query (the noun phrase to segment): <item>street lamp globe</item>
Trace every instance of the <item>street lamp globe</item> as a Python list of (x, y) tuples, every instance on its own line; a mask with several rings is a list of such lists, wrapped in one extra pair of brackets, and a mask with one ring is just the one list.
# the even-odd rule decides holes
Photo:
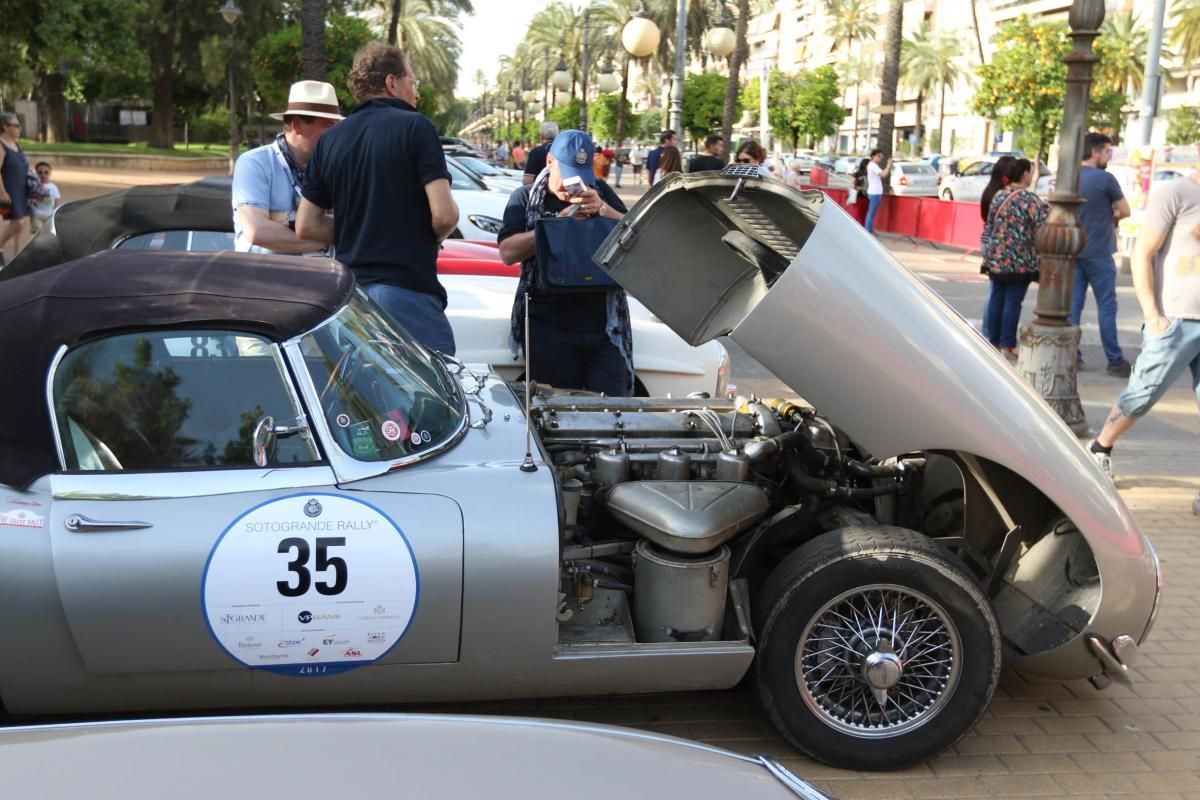
[(552, 86), (556, 89), (564, 91), (570, 88), (572, 80), (572, 76), (564, 60), (560, 57), (555, 69), (550, 80)]
[(537, 93), (530, 89), (531, 90), (525, 90), (522, 94), (522, 98), (525, 104), (531, 103), (536, 99)]
[(610, 94), (617, 91), (620, 87), (620, 80), (615, 74), (611, 65), (604, 68), (597, 79), (597, 86), (601, 93)]
[(530, 104), (529, 109), (532, 114), (537, 115), (541, 113), (543, 109), (543, 104), (539, 101), (535, 101)]
[(241, 17), (243, 13), (239, 7), (234, 2), (234, 0), (226, 0), (225, 4), (219, 9), (219, 12), (227, 24), (231, 26), (235, 25)]
[(517, 110), (519, 104), (517, 98), (511, 94), (506, 100), (504, 104), (504, 107), (507, 111), (512, 112)]
[(562, 107), (567, 106), (570, 102), (570, 95), (565, 91), (556, 91), (554, 101), (556, 106)]
[(622, 44), (629, 53), (635, 57), (640, 58), (648, 56), (657, 49), (660, 39), (660, 32), (658, 27), (644, 12), (640, 12), (626, 23), (622, 31)]
[(736, 45), (736, 36), (732, 29), (722, 26), (718, 26), (710, 29), (705, 36), (705, 47), (713, 56), (721, 58), (729, 56), (733, 51)]

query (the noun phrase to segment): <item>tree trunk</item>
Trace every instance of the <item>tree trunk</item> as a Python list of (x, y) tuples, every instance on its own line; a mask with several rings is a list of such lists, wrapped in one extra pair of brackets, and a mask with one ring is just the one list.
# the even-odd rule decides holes
[(65, 84), (65, 76), (58, 72), (43, 75), (43, 81), (47, 110), (47, 131), (46, 142), (51, 143), (64, 143), (69, 141), (67, 102), (64, 94)]
[(724, 103), (722, 123), (722, 135), (726, 143), (727, 153), (732, 147), (732, 128), (737, 110), (737, 103), (740, 85), (740, 73), (747, 46), (747, 32), (749, 12), (749, 0), (738, 0), (738, 15), (735, 27), (735, 48), (729, 59), (729, 74)]
[(903, 0), (889, 0), (888, 7), (884, 57), (882, 72), (881, 104), (885, 109), (890, 107), (891, 111), (881, 114), (879, 128), (879, 148), (883, 151), (885, 160), (893, 156), (893, 148), (894, 128), (902, 37), (903, 11)]
[(399, 21), (403, 7), (403, 0), (391, 0), (390, 18), (389, 22), (387, 44), (395, 46), (398, 44), (398, 35)]
[(625, 129), (627, 118), (627, 109), (626, 111), (629, 75), (629, 56), (627, 53), (622, 56), (621, 90), (618, 106), (616, 130), (616, 145), (618, 149), (622, 146), (625, 135)]
[(169, 149), (173, 146), (173, 89), (175, 45), (173, 31), (156, 30), (152, 37), (150, 53), (153, 88), (153, 106), (149, 137), (149, 147)]
[(977, 0), (970, 0), (970, 4), (973, 27), (977, 48), (980, 65), (985, 64), (985, 59), (976, 6)]
[(325, 45), (326, 0), (302, 0), (301, 11), (302, 45), (303, 64), (302, 79), (321, 81), (327, 81), (327, 71)]
[(949, 147), (946, 148), (944, 122), (945, 116), (944, 109), (947, 87), (944, 81), (941, 86), (939, 109), (939, 122), (938, 126), (939, 138), (939, 143), (938, 152), (946, 154), (948, 150), (954, 150), (952, 141)]
[(914, 131), (916, 137), (916, 141), (914, 154), (920, 158), (923, 154), (924, 133), (923, 122), (923, 109), (924, 93), (922, 89), (917, 95), (916, 120)]
[(854, 123), (853, 138), (849, 150), (853, 152), (859, 149), (858, 144), (858, 136), (860, 125), (860, 107), (861, 83), (855, 83), (855, 90)]

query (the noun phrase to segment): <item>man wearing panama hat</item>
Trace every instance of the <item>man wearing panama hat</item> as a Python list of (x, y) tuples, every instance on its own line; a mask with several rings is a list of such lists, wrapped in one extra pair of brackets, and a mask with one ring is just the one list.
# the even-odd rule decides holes
[(249, 151), (236, 161), (233, 175), (232, 196), (236, 250), (296, 254), (323, 250), (325, 244), (299, 238), (294, 231), (296, 211), (299, 205), (304, 176), (316, 142), (329, 127), (343, 119), (333, 85), (329, 83), (305, 80), (293, 84), (290, 88), (287, 109), (270, 117), (283, 121), (284, 129), (271, 143)]

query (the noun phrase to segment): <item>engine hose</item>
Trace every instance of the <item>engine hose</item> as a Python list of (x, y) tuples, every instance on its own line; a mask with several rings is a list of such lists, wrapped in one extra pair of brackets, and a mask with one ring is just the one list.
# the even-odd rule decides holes
[(826, 498), (855, 499), (866, 499), (895, 493), (903, 490), (903, 485), (895, 481), (890, 481), (878, 486), (858, 488), (840, 484), (835, 481), (815, 478), (805, 471), (802, 466), (794, 461), (788, 460), (788, 475), (800, 488)]
[(863, 478), (897, 477), (924, 469), (926, 459), (918, 458), (902, 460), (895, 464), (882, 464), (872, 465), (852, 459), (847, 459), (844, 466), (847, 474), (852, 477)]

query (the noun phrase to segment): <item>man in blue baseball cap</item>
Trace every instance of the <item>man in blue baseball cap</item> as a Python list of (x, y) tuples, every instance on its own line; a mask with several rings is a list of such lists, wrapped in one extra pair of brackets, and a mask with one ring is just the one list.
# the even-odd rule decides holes
[(512, 192), (498, 237), (500, 257), (507, 264), (521, 263), (521, 274), (512, 311), (511, 343), (516, 354), (524, 347), (525, 294), (530, 294), (530, 351), (526, 368), (527, 378), (559, 388), (602, 392), (610, 396), (630, 396), (633, 390), (632, 341), (627, 301), (624, 290), (592, 291), (575, 294), (543, 295), (535, 290), (533, 278), (536, 265), (535, 227), (537, 220), (554, 216), (595, 217), (620, 221), (627, 209), (613, 190), (593, 173), (594, 144), (589, 134), (578, 130), (565, 130), (556, 136), (547, 154), (547, 165), (532, 182)]

